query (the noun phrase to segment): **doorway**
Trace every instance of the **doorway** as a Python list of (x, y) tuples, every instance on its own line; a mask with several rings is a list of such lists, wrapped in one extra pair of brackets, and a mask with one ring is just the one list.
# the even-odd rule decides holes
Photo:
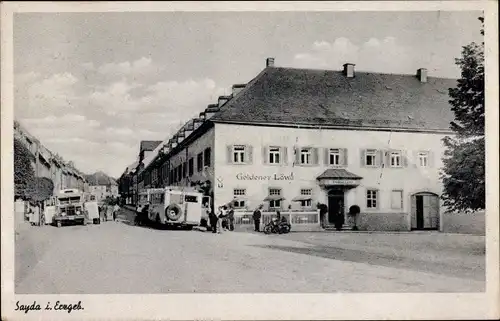
[(335, 222), (335, 217), (340, 213), (344, 214), (344, 190), (337, 189), (333, 189), (328, 192), (328, 223), (330, 224), (334, 224)]
[(439, 229), (439, 197), (434, 194), (425, 192), (423, 193), (419, 193), (412, 195), (411, 206), (411, 211), (412, 221), (411, 228), (414, 230), (435, 230)]

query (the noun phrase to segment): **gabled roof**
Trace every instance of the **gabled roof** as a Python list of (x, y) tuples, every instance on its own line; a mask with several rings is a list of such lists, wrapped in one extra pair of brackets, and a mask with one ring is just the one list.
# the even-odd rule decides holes
[(140, 152), (145, 151), (152, 151), (163, 141), (141, 141), (140, 144)]
[(317, 179), (352, 179), (356, 180), (361, 179), (363, 178), (359, 176), (348, 171), (344, 169), (340, 169), (330, 168), (326, 170), (323, 173), (317, 177)]
[(428, 77), (426, 83), (422, 83), (415, 75), (403, 75), (357, 72), (354, 78), (348, 78), (340, 71), (268, 67), (235, 97), (224, 105), (218, 113), (210, 119), (215, 122), (223, 122), (269, 124), (309, 125), (322, 127), (333, 126), (438, 130), (449, 130), (449, 123), (455, 118), (448, 103), (448, 88), (456, 87), (456, 80)]

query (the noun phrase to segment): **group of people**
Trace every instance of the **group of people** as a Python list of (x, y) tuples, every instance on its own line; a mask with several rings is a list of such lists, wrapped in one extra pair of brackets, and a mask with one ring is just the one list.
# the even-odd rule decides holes
[(224, 231), (234, 231), (234, 208), (230, 202), (229, 204), (219, 207), (217, 213), (210, 211), (209, 216), (210, 224), (212, 233), (221, 233)]
[(116, 217), (120, 209), (120, 206), (117, 204), (113, 205), (109, 205), (105, 204), (101, 206), (99, 206), (99, 208), (100, 216), (102, 221), (107, 221), (110, 216), (111, 216), (114, 222), (116, 219)]

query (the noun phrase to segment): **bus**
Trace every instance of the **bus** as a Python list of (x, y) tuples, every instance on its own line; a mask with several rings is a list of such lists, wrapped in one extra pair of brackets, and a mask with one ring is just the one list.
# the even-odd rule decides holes
[(167, 187), (163, 188), (154, 188), (141, 191), (139, 195), (137, 210), (138, 215), (144, 215), (144, 218), (158, 226), (176, 226), (191, 229), (195, 226), (199, 226), (205, 213), (207, 204), (211, 204), (210, 197), (206, 196), (192, 188), (172, 187)]
[(53, 220), (57, 227), (61, 227), (65, 223), (75, 223), (83, 225), (86, 225), (88, 217), (84, 206), (85, 201), (84, 197), (84, 193), (77, 189), (65, 189), (58, 192), (56, 196), (57, 198), (55, 216), (54, 214)]

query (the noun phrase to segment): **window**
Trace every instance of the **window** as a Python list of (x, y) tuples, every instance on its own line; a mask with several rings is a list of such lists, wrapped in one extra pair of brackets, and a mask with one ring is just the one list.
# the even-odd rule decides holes
[(401, 190), (393, 190), (391, 193), (391, 208), (394, 209), (402, 209), (403, 207), (403, 191)]
[(302, 148), (300, 152), (300, 163), (303, 164), (311, 164), (311, 149), (309, 148)]
[(307, 199), (309, 200), (302, 200), (300, 201), (301, 207), (308, 207), (308, 208), (312, 206), (312, 202), (311, 199)]
[(190, 158), (188, 164), (188, 168), (189, 174), (187, 175), (192, 176), (194, 173), (194, 159), (192, 158)]
[(186, 178), (187, 174), (187, 164), (185, 161), (182, 165), (182, 178)]
[(177, 182), (180, 182), (182, 178), (182, 165), (179, 165), (177, 168)]
[(300, 194), (300, 195), (307, 196), (313, 195), (312, 194), (312, 189), (301, 189)]
[(211, 150), (210, 148), (206, 148), (204, 152), (204, 166), (210, 166), (211, 162)]
[(203, 154), (201, 153), (200, 152), (197, 156), (197, 171), (200, 172), (203, 170)]
[(372, 150), (366, 150), (365, 155), (365, 165), (368, 166), (375, 166), (376, 164), (376, 150), (370, 149)]
[(272, 164), (280, 164), (280, 148), (278, 147), (270, 147), (269, 150), (269, 163)]
[(241, 197), (246, 195), (246, 189), (242, 189), (238, 188), (233, 190), (233, 194), (235, 198), (237, 198), (239, 199), (233, 202), (235, 208), (244, 208), (245, 206), (245, 200), (242, 200)]
[(245, 161), (245, 146), (237, 145), (235, 146), (233, 146), (233, 162), (236, 163), (244, 163)]
[(418, 155), (419, 166), (422, 167), (428, 167), (428, 157), (429, 153), (427, 152), (419, 152)]
[(329, 165), (339, 166), (341, 164), (340, 159), (340, 150), (338, 149), (330, 149), (329, 152)]
[[(270, 208), (272, 209), (281, 208), (281, 199), (277, 199), (279, 200), (270, 200), (269, 205)], [(272, 196), (280, 196), (281, 194), (281, 189), (274, 188), (270, 188), (272, 189), (269, 189), (269, 195)]]
[(366, 207), (369, 208), (373, 209), (377, 208), (378, 202), (378, 191), (376, 190), (367, 190), (366, 199), (367, 203)]
[(393, 167), (401, 167), (402, 165), (401, 158), (401, 152), (397, 151), (398, 152), (391, 152), (390, 155), (390, 166)]

